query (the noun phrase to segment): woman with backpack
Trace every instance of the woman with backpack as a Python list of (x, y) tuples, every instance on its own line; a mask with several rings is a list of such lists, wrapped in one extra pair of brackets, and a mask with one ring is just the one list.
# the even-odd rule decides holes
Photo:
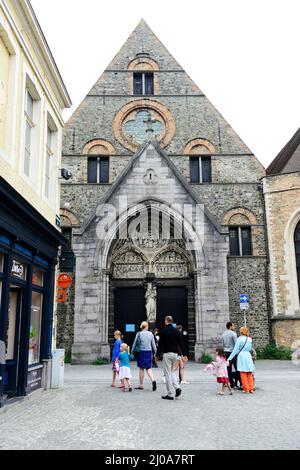
[(249, 329), (246, 327), (241, 327), (240, 332), (241, 336), (237, 340), (234, 348), (231, 354), (228, 359), (228, 361), (232, 361), (235, 356), (237, 356), (237, 368), (240, 373), (242, 384), (243, 389), (243, 393), (254, 393), (254, 375), (255, 368), (251, 353), (253, 349), (253, 345), (252, 340), (249, 336)]
[(144, 375), (145, 369), (151, 381), (152, 385), (152, 390), (156, 392), (157, 386), (156, 381), (155, 381), (152, 369), (152, 363), (153, 357), (156, 353), (156, 346), (153, 334), (147, 330), (150, 328), (148, 322), (144, 321), (141, 325), (141, 331), (137, 334), (132, 347), (132, 353), (137, 354), (137, 365), (139, 369), (139, 378), (140, 384), (136, 389), (140, 390), (144, 390)]

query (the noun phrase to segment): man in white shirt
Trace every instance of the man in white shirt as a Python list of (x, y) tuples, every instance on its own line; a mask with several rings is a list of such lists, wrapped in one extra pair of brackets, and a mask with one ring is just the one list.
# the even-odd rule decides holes
[[(226, 358), (228, 359), (232, 352), (234, 348), (235, 344), (237, 340), (237, 335), (235, 331), (235, 326), (232, 322), (228, 322), (226, 326), (227, 330), (224, 332), (222, 337), (223, 341), (223, 345)], [(231, 387), (233, 388), (235, 387), (235, 383), (233, 378), (232, 367), (234, 365), (235, 370), (238, 375), (237, 366), (237, 356), (235, 356), (235, 358), (231, 361), (230, 362), (228, 368), (228, 375), (230, 382)]]

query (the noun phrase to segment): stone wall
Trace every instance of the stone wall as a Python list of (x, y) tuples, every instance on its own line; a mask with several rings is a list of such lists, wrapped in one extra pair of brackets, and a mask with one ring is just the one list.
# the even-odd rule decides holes
[(272, 316), (274, 336), (278, 344), (284, 344), (291, 347), (291, 342), (295, 339), (300, 339), (299, 331), (300, 317), (299, 294), (299, 289), (297, 277), (296, 262), (294, 242), (294, 233), (297, 225), (300, 220), (300, 186), (299, 182), (300, 172), (276, 175), (264, 178), (264, 191), (268, 232), (268, 239), (270, 258), (270, 276), (273, 312)]
[(267, 266), (267, 261), (265, 257), (228, 257), (229, 298), (230, 319), (235, 323), (238, 331), (241, 326), (244, 326), (244, 318), (243, 313), (240, 309), (239, 298), (240, 294), (249, 294), (249, 310), (247, 314), (247, 325), (250, 329), (250, 334), (254, 342), (254, 347), (264, 347), (269, 343), (270, 339), (269, 335), (270, 331), (268, 312), (268, 301), (266, 289), (267, 278), (266, 274)]
[(75, 297), (75, 274), (69, 274), (72, 278), (72, 284), (71, 288), (67, 289), (67, 300), (65, 304), (61, 303), (57, 305), (57, 347), (65, 350), (66, 357), (70, 357), (74, 340), (74, 319)]

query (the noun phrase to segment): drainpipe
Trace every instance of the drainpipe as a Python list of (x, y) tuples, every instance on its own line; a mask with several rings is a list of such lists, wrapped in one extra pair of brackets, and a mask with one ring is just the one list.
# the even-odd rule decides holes
[(269, 337), (271, 342), (274, 340), (273, 335), (272, 323), (271, 319), (272, 315), (272, 311), (270, 299), (271, 292), (270, 291), (270, 279), (269, 272), (270, 262), (269, 245), (267, 228), (266, 207), (265, 201), (263, 177), (259, 184), (258, 189), (261, 194), (263, 210), (264, 232), (265, 239), (266, 255), (265, 277), (266, 295), (267, 305), (268, 319)]

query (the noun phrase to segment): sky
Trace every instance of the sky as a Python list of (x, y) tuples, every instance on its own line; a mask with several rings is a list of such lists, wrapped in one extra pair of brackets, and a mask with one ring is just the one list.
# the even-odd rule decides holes
[(108, 0), (31, 0), (32, 4), (72, 100), (73, 107), (63, 113), (66, 121), (81, 102), (142, 18), (146, 21), (157, 36), (246, 144), (265, 166), (269, 164), (300, 126), (299, 114), (300, 108), (300, 65), (299, 61), (300, 31), (299, 25), (300, 11), (300, 0)]

